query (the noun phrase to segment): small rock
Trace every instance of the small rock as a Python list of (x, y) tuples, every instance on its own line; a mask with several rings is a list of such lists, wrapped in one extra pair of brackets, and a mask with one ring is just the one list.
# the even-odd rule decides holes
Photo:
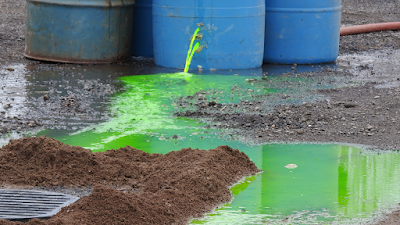
[(11, 108), (12, 107), (10, 102), (8, 102), (4, 104), (3, 108), (8, 109), (6, 108)]
[(10, 71), (14, 71), (14, 68), (11, 67), (7, 67), (7, 70)]
[(376, 99), (380, 98), (380, 96), (375, 96), (374, 99)]
[(369, 130), (373, 129), (373, 126), (369, 125), (367, 127), (368, 131)]
[(285, 167), (289, 169), (294, 169), (298, 167), (296, 164), (287, 164)]
[(45, 101), (49, 100), (49, 96), (48, 95), (44, 95), (43, 97), (44, 101)]
[(345, 103), (344, 106), (346, 108), (352, 108), (356, 107), (356, 104), (352, 103)]

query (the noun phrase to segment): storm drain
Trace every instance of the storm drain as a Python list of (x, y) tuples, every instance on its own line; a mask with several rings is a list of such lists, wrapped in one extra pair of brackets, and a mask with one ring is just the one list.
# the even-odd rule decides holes
[(59, 212), (61, 208), (69, 205), (73, 203), (80, 198), (74, 196), (60, 193), (42, 191), (30, 190), (6, 189), (0, 189), (0, 219), (15, 220), (22, 221), (27, 220), (33, 218), (46, 219)]

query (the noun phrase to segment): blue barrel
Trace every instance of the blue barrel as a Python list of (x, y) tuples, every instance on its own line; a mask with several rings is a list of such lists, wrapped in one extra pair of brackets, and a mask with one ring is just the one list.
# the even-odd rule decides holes
[(261, 67), (263, 59), (264, 29), (265, 25), (265, 0), (157, 0), (153, 0), (153, 22), (154, 54), (155, 62), (158, 66), (177, 68), (184, 68), (191, 37), (196, 29), (200, 26), (203, 37), (200, 43), (202, 47), (202, 52), (194, 54), (190, 69), (196, 69), (200, 67), (204, 69), (244, 69)]
[(131, 55), (132, 30), (133, 10), (134, 0), (27, 0), (27, 6), (25, 56), (29, 58), (48, 61), (75, 63), (105, 63), (122, 61), (130, 59)]
[(269, 63), (291, 64), (295, 62), (301, 64), (322, 63), (335, 61), (338, 55), (339, 45), (341, 14), (341, 0), (266, 0), (266, 20), (265, 39), (264, 62)]
[(154, 57), (153, 48), (153, 33), (152, 4), (153, 0), (136, 0), (134, 8), (133, 30), (132, 45), (132, 56)]

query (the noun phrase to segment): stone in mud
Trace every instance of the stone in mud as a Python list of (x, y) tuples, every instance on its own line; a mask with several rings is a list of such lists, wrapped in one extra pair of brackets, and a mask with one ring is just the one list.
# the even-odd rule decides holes
[(5, 102), (7, 103), (4, 103), (3, 107), (4, 109), (8, 109), (12, 107), (11, 103), (9, 102)]

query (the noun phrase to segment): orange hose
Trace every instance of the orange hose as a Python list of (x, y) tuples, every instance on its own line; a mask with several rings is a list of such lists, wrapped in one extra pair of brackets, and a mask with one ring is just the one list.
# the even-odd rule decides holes
[(379, 23), (371, 24), (359, 25), (347, 27), (341, 27), (340, 30), (340, 34), (341, 36), (345, 35), (362, 33), (379, 31), (390, 30), (396, 30), (400, 29), (400, 22), (391, 22), (387, 23)]

